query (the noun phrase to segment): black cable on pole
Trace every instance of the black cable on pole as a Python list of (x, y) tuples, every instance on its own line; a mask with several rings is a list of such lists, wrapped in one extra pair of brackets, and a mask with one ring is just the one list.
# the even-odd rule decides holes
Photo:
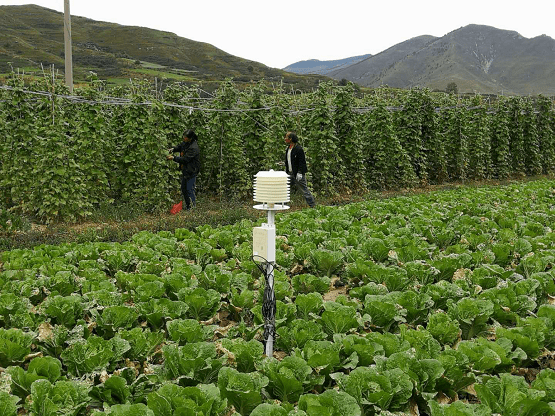
[[(269, 283), (269, 278), (275, 267), (275, 263), (269, 262), (261, 256), (252, 256), (252, 260), (262, 273), (265, 279), (265, 283), (262, 307), (262, 314), (264, 321), (264, 328), (263, 339), (264, 349), (266, 349), (266, 343), (271, 336), (274, 341), (275, 339), (276, 332), (275, 325), (276, 305), (276, 301), (274, 287)], [(254, 257), (260, 257), (264, 262), (260, 264), (254, 261)]]

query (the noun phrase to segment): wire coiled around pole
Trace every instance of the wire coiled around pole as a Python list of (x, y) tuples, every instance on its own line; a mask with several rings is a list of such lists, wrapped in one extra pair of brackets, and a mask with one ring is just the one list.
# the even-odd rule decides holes
[(254, 255), (252, 259), (264, 276), (265, 282), (262, 307), (262, 314), (264, 321), (264, 329), (263, 338), (264, 348), (266, 348), (266, 344), (269, 339), (275, 340), (276, 330), (275, 326), (276, 306), (276, 300), (273, 282), (268, 281), (275, 267), (275, 263), (266, 261), (267, 260), (260, 256), (264, 261), (260, 264), (254, 261)]

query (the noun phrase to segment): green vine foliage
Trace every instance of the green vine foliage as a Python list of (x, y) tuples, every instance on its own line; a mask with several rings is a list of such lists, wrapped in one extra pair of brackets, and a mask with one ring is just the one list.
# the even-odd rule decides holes
[(240, 123), (241, 139), (243, 143), (251, 145), (243, 147), (244, 156), (246, 160), (247, 182), (246, 184), (247, 188), (252, 187), (252, 180), (255, 174), (261, 170), (268, 170), (277, 168), (273, 164), (274, 160), (267, 158), (265, 152), (269, 143), (267, 143), (271, 138), (266, 134), (268, 121), (266, 119), (264, 110), (265, 106), (263, 101), (264, 95), (263, 85), (258, 84), (243, 93), (243, 101), (245, 102), (247, 111), (241, 113)]
[[(221, 86), (212, 102), (212, 109), (216, 110), (209, 121), (209, 136), (206, 142), (210, 150), (206, 152), (207, 156), (206, 163), (212, 165), (210, 178), (213, 186), (212, 190), (220, 196), (228, 198), (246, 194), (250, 189), (250, 181), (248, 175), (248, 163), (244, 152), (243, 133), (240, 129), (240, 114), (238, 106), (239, 92), (234, 86), (231, 80), (226, 80)], [(208, 160), (209, 156), (213, 160)]]
[(167, 151), (172, 145), (169, 139), (174, 133), (170, 133), (170, 129), (176, 126), (170, 124), (171, 120), (165, 119), (166, 112), (164, 107), (158, 100), (152, 107), (149, 115), (147, 128), (144, 130), (148, 138), (145, 144), (145, 151), (146, 151), (144, 168), (145, 170), (145, 180), (143, 185), (144, 191), (147, 195), (146, 200), (147, 205), (150, 210), (158, 210), (168, 206), (172, 201), (171, 195), (165, 187), (161, 186), (168, 179), (168, 162), (165, 158)]
[[(117, 186), (124, 200), (134, 200), (146, 202), (147, 194), (147, 189), (144, 185), (148, 180), (147, 176), (148, 172), (145, 166), (150, 164), (153, 158), (160, 155), (153, 155), (148, 153), (153, 150), (151, 143), (155, 140), (150, 136), (149, 119), (149, 107), (138, 105), (127, 107), (122, 115), (121, 124), (118, 126), (116, 144), (116, 158), (115, 163), (117, 172), (121, 172), (124, 174), (115, 178)], [(138, 95), (134, 99), (134, 103), (138, 104), (144, 100), (144, 96)]]
[(336, 187), (338, 183), (344, 175), (344, 167), (340, 162), (338, 155), (340, 144), (335, 132), (331, 107), (331, 98), (330, 89), (332, 88), (330, 83), (321, 83), (319, 87), (313, 94), (313, 102), (312, 100), (313, 111), (310, 112), (304, 128), (306, 141), (301, 143), (305, 149), (307, 156), (307, 161), (312, 177), (313, 186), (321, 193), (332, 194), (336, 192)]
[[(189, 129), (194, 129), (199, 139), (199, 145), (201, 149), (200, 159), (201, 169), (196, 181), (196, 186), (197, 192), (202, 192), (208, 188), (208, 178), (205, 174), (206, 156), (205, 146), (210, 142), (208, 127), (209, 113), (199, 110), (203, 108), (202, 103), (206, 99), (200, 95), (199, 89), (190, 87), (183, 87), (172, 85), (164, 91), (165, 101), (180, 107), (170, 107), (170, 115), (168, 118), (168, 107), (164, 107), (161, 113), (166, 115), (165, 129), (166, 135), (169, 139), (168, 149), (175, 147), (182, 139), (183, 133)], [(168, 185), (168, 189), (173, 189), (172, 196), (174, 200), (182, 199), (179, 187), (180, 179), (180, 172), (175, 162), (168, 162), (167, 167), (169, 172)]]
[(297, 126), (293, 111), (289, 111), (292, 107), (294, 101), (291, 95), (285, 94), (281, 85), (276, 94), (269, 96), (265, 96), (266, 100), (266, 106), (270, 108), (266, 112), (265, 124), (267, 128), (264, 135), (266, 139), (264, 143), (264, 163), (260, 165), (266, 169), (254, 169), (258, 172), (260, 170), (283, 170), (282, 166), (284, 162), (285, 148), (284, 136), (288, 130), (296, 130)]
[(377, 97), (374, 110), (371, 115), (367, 120), (365, 131), (368, 144), (366, 151), (368, 167), (368, 174), (367, 181), (373, 188), (380, 189), (391, 189), (407, 187), (411, 187), (416, 184), (417, 178), (414, 172), (410, 158), (406, 150), (402, 146), (396, 134), (391, 112), (387, 108), (386, 103), (381, 97)]
[(542, 164), (542, 172), (545, 174), (553, 174), (555, 171), (555, 137), (554, 133), (555, 125), (555, 119), (553, 111), (553, 102), (546, 96), (539, 96), (537, 105), (538, 111), (536, 120), (539, 144), (540, 147), (539, 152), (541, 156)]
[(510, 132), (511, 136), (510, 141), (511, 163), (512, 169), (511, 175), (515, 176), (524, 177), (526, 174), (526, 152), (524, 132), (524, 120), (526, 116), (523, 110), (523, 99), (520, 97), (510, 97), (510, 112), (511, 116), (510, 123)]
[(445, 140), (447, 152), (448, 169), (449, 181), (463, 181), (467, 180), (469, 161), (468, 145), (469, 127), (469, 110), (461, 106), (457, 105), (456, 107), (448, 107), (442, 114), (441, 124)]
[(440, 132), (440, 117), (438, 111), (436, 110), (439, 103), (436, 103), (428, 90), (423, 91), (421, 108), (422, 114), (422, 134), (424, 145), (424, 151), (426, 152), (427, 168), (428, 171), (426, 176), (431, 184), (441, 184), (448, 181), (447, 164), (447, 153), (444, 135)]
[[(99, 206), (104, 200), (109, 191), (109, 179), (111, 161), (109, 157), (113, 152), (114, 141), (110, 140), (107, 119), (101, 104), (77, 104), (66, 108), (73, 113), (70, 124), (70, 130), (66, 134), (68, 141), (73, 141), (73, 152), (72, 159), (77, 164), (80, 174), (83, 178), (84, 187), (87, 191), (82, 201), (84, 205), (82, 209), (76, 213), (81, 217), (90, 215), (95, 206)], [(102, 98), (97, 91), (81, 91), (86, 98), (93, 101)], [(110, 199), (107, 203), (112, 203), (114, 199)]]
[(2, 130), (1, 150), (0, 155), (1, 160), (0, 167), (0, 188), (2, 192), (2, 202), (9, 206), (20, 206), (23, 212), (32, 212), (33, 208), (30, 203), (29, 192), (37, 177), (38, 171), (34, 151), (37, 146), (38, 128), (34, 107), (35, 103), (27, 100), (27, 95), (19, 83), (11, 82), (9, 86), (13, 88), (9, 93), (4, 94), (0, 103), (2, 120), (1, 126)]
[(354, 85), (350, 83), (343, 87), (338, 87), (333, 103), (335, 110), (333, 114), (334, 119), (335, 133), (338, 143), (338, 150), (339, 158), (343, 163), (343, 169), (336, 174), (336, 181), (344, 187), (350, 190), (358, 190), (366, 188), (365, 176), (366, 170), (366, 166), (360, 162), (364, 159), (363, 142), (363, 137), (357, 127), (359, 120), (354, 110), (355, 104)]
[(522, 118), (523, 130), (524, 146), (526, 150), (525, 158), (526, 174), (531, 176), (540, 175), (543, 169), (542, 164), (542, 160), (543, 156), (540, 152), (540, 138), (536, 122), (537, 118), (533, 115), (535, 111), (531, 100), (525, 100), (523, 103), (523, 110), (526, 115)]
[(34, 159), (38, 170), (42, 173), (37, 177), (37, 182), (29, 189), (31, 206), (36, 208), (39, 217), (44, 218), (51, 216), (74, 219), (74, 212), (79, 212), (80, 208), (88, 208), (86, 203), (78, 197), (85, 188), (83, 179), (78, 165), (72, 157), (73, 149), (70, 142), (63, 132), (62, 126), (57, 121), (55, 124), (39, 128), (38, 135), (39, 140)]
[(510, 148), (511, 136), (510, 130), (511, 116), (509, 103), (504, 97), (500, 97), (495, 106), (495, 111), (492, 117), (491, 134), (491, 154), (493, 169), (493, 176), (499, 179), (507, 179), (511, 174), (511, 152)]
[(412, 167), (421, 184), (425, 186), (428, 182), (428, 162), (426, 148), (423, 135), (423, 127), (424, 129), (423, 119), (424, 113), (421, 106), (423, 102), (423, 94), (421, 89), (416, 88), (410, 90), (402, 103), (402, 109), (394, 113), (396, 116), (396, 128), (400, 143), (407, 153), (411, 161)]
[(468, 141), (469, 161), (469, 177), (474, 180), (481, 180), (490, 178), (491, 168), (491, 142), (489, 129), (490, 119), (486, 106), (480, 96), (474, 96), (471, 101), (471, 109), (468, 127), (469, 127)]
[(87, 217), (103, 204), (137, 203), (145, 212), (166, 210), (180, 198), (180, 173), (175, 163), (167, 160), (168, 150), (179, 143), (185, 130), (191, 128), (198, 134), (201, 151), (201, 168), (197, 181), (197, 192), (228, 199), (251, 197), (253, 176), (260, 170), (282, 169), (285, 146), (283, 138), (287, 129), (296, 131), (306, 152), (310, 184), (316, 194), (407, 188), (445, 182), (517, 177), (555, 173), (555, 119), (552, 99), (545, 97), (499, 97), (490, 104), (478, 96), (468, 98), (420, 89), (406, 91), (384, 88), (362, 95), (350, 84), (345, 86), (323, 83), (311, 93), (298, 93), (279, 83), (269, 92), (267, 83), (259, 83), (240, 91), (232, 80), (227, 80), (211, 95), (196, 86), (169, 85), (161, 92), (145, 81), (133, 80), (130, 84), (106, 89), (99, 83), (76, 89), (74, 97), (67, 96), (67, 88), (54, 77), (30, 83), (21, 76), (13, 75), (0, 90), (0, 206), (46, 220), (74, 220)]
[[(182, 140), (182, 133), (186, 130), (187, 110), (179, 107), (181, 101), (188, 92), (183, 89), (177, 89), (171, 86), (166, 89), (165, 96), (165, 102), (176, 106), (165, 106), (160, 102), (156, 102), (153, 106), (153, 113), (151, 117), (156, 130), (156, 134), (159, 138), (160, 142), (163, 146), (161, 150), (162, 156), (156, 161), (161, 164), (159, 165), (160, 184), (164, 185), (165, 189), (161, 186), (159, 192), (163, 192), (162, 201), (170, 201), (173, 203), (181, 199), (180, 192), (174, 185), (179, 182), (180, 172), (176, 163), (172, 161), (168, 161), (163, 157)], [(188, 102), (185, 97), (184, 102)]]

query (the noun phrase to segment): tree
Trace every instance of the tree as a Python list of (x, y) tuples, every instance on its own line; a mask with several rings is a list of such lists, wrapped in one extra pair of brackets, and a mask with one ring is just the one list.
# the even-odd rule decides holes
[(456, 83), (454, 82), (450, 82), (447, 86), (445, 91), (450, 94), (452, 93), (454, 94), (458, 94), (458, 87)]

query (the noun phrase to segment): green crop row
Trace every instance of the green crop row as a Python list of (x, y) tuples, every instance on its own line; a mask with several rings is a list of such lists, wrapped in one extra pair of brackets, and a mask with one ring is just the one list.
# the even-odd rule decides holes
[(165, 210), (179, 198), (179, 173), (174, 163), (166, 161), (167, 149), (179, 143), (183, 130), (193, 127), (198, 133), (201, 150), (201, 169), (197, 182), (198, 192), (225, 197), (247, 197), (252, 193), (252, 178), (260, 170), (282, 169), (277, 163), (283, 160), (283, 135), (289, 129), (296, 130), (307, 155), (310, 185), (317, 194), (396, 189), (470, 180), (532, 176), (553, 173), (555, 169), (555, 120), (552, 100), (545, 98), (500, 97), (492, 103), (479, 96), (465, 99), (426, 90), (395, 91), (384, 88), (361, 97), (352, 85), (341, 87), (324, 83), (311, 93), (295, 94), (277, 86), (270, 95), (262, 84), (241, 91), (230, 81), (224, 82), (212, 96), (207, 96), (201, 89), (173, 86), (152, 93), (150, 84), (135, 82), (110, 90), (111, 96), (98, 87), (76, 89), (76, 97), (68, 97), (66, 87), (43, 80), (26, 88), (22, 78), (14, 77), (0, 92), (0, 195), (0, 207), (46, 219), (74, 219), (90, 216), (101, 204), (138, 202), (145, 211)]
[(199, 226), (195, 230), (179, 229), (174, 232), (140, 232), (124, 243), (97, 242), (39, 246), (0, 253), (0, 407), (2, 415), (195, 415), (410, 415), (555, 415), (555, 372), (552, 365), (555, 347), (555, 231), (555, 182), (544, 180), (496, 187), (460, 187), (453, 190), (278, 214), (276, 219), (277, 235), (275, 272), (276, 332), (274, 357), (264, 357), (262, 304), (265, 282), (252, 258), (252, 228), (262, 221), (243, 220), (225, 227)]

